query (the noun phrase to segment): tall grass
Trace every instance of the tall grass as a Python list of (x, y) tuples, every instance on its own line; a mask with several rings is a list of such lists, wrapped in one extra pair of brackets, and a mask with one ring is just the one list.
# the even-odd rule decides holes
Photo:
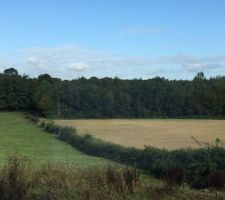
[(39, 168), (33, 168), (31, 163), (18, 156), (11, 156), (6, 165), (1, 169), (0, 178), (0, 200), (160, 200), (190, 200), (194, 199), (205, 200), (221, 200), (225, 197), (222, 194), (209, 192), (205, 193), (193, 191), (187, 188), (175, 188), (169, 191), (165, 188), (161, 188), (151, 187), (151, 185), (146, 185), (141, 179), (137, 170), (133, 168), (118, 168), (107, 166), (109, 167), (101, 169), (99, 168), (95, 168), (83, 170), (74, 170), (65, 165), (47, 164)]

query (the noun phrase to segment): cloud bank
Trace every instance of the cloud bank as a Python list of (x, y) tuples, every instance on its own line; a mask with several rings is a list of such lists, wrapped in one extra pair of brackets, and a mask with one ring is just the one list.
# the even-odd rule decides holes
[(150, 57), (152, 56), (144, 57), (124, 56), (102, 51), (91, 50), (73, 45), (67, 45), (65, 46), (61, 46), (49, 48), (40, 48), (40, 47), (25, 49), (20, 51), (20, 60), (14, 61), (14, 65), (17, 66), (20, 71), (29, 75), (34, 76), (43, 73), (48, 73), (54, 76), (66, 79), (73, 79), (81, 76), (90, 77), (94, 76), (101, 77), (113, 77), (117, 76), (123, 78), (150, 78), (154, 76), (164, 76), (167, 78), (187, 78), (197, 72), (202, 71), (207, 72), (212, 74), (218, 72), (224, 72), (225, 55), (211, 56), (200, 57), (182, 54), (178, 54), (170, 56)]

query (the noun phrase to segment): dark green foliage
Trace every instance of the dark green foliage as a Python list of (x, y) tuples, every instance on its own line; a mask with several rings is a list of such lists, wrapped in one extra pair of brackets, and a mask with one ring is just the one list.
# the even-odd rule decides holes
[(93, 77), (89, 79), (83, 78), (71, 81), (54, 78), (47, 74), (40, 75), (37, 79), (32, 79), (25, 76), (18, 75), (14, 69), (10, 70), (0, 74), (0, 110), (24, 110), (50, 117), (67, 118), (156, 118), (160, 117), (166, 118), (170, 117), (177, 118), (225, 118), (225, 77), (218, 77), (206, 79), (203, 73), (198, 73), (192, 81), (184, 80), (170, 80), (158, 77), (146, 80), (137, 79), (131, 80), (122, 80), (118, 78), (104, 78), (100, 79)]
[(16, 75), (10, 76), (7, 74), (0, 74), (0, 111), (5, 110), (10, 110), (8, 111), (17, 110), (21, 110), (34, 111), (35, 109), (34, 103), (32, 98), (34, 89), (35, 89), (35, 81), (32, 79), (30, 79), (26, 76), (20, 76)]
[(8, 75), (9, 76), (18, 75), (18, 71), (16, 69), (12, 68), (9, 68), (4, 70), (4, 74)]
[[(217, 145), (198, 149), (185, 149), (169, 151), (164, 149), (159, 149), (148, 147), (142, 150), (141, 149), (129, 148), (107, 142), (94, 138), (90, 135), (80, 136), (76, 134), (76, 130), (68, 127), (60, 127), (60, 126), (45, 122), (44, 125), (44, 129), (48, 132), (56, 135), (60, 139), (70, 144), (81, 151), (87, 154), (107, 158), (124, 164), (133, 166), (143, 170), (147, 173), (159, 178), (164, 178), (168, 179), (169, 184), (173, 184), (185, 182), (195, 188), (203, 188), (212, 186), (212, 182), (208, 182), (213, 173), (221, 170), (225, 170), (225, 149), (216, 144)], [(214, 183), (216, 179), (214, 175)]]

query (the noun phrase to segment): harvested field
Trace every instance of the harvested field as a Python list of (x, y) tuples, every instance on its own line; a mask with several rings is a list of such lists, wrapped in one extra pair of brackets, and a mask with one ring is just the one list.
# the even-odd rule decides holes
[(129, 120), (123, 119), (113, 119), (111, 120), (55, 120), (56, 123), (63, 126), (69, 126), (77, 128), (79, 134), (83, 134), (87, 133), (91, 134), (95, 137), (108, 141), (126, 146), (131, 146), (139, 148), (144, 148), (145, 144), (146, 145), (162, 148), (170, 149), (170, 150), (174, 149), (185, 148), (189, 147), (196, 148), (200, 146), (195, 140), (199, 141), (203, 145), (208, 144), (212, 144), (218, 137), (222, 143), (225, 143), (225, 120), (209, 120), (175, 119), (134, 119)]

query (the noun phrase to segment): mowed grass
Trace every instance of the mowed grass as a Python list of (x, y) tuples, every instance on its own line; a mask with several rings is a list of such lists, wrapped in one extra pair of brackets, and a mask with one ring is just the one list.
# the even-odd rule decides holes
[(86, 155), (78, 151), (70, 145), (63, 142), (57, 139), (52, 135), (48, 134), (38, 127), (35, 124), (24, 118), (26, 116), (21, 113), (9, 112), (0, 112), (0, 166), (4, 163), (8, 156), (15, 154), (24, 156), (32, 161), (36, 164), (50, 163), (54, 162), (59, 163), (65, 163), (72, 164), (73, 167), (79, 167), (102, 166), (108, 165), (110, 161), (103, 159)]
[(140, 148), (144, 148), (145, 145), (161, 148), (165, 148), (170, 150), (175, 149), (192, 147), (190, 148), (197, 148), (200, 146), (194, 141), (193, 137), (204, 145), (204, 143), (211, 144), (218, 138), (225, 144), (225, 120), (200, 120), (178, 119), (133, 119), (129, 120), (123, 119), (115, 119), (111, 120), (54, 120), (59, 125), (75, 127), (79, 134), (89, 133), (98, 138), (108, 141), (126, 146), (130, 146)]

